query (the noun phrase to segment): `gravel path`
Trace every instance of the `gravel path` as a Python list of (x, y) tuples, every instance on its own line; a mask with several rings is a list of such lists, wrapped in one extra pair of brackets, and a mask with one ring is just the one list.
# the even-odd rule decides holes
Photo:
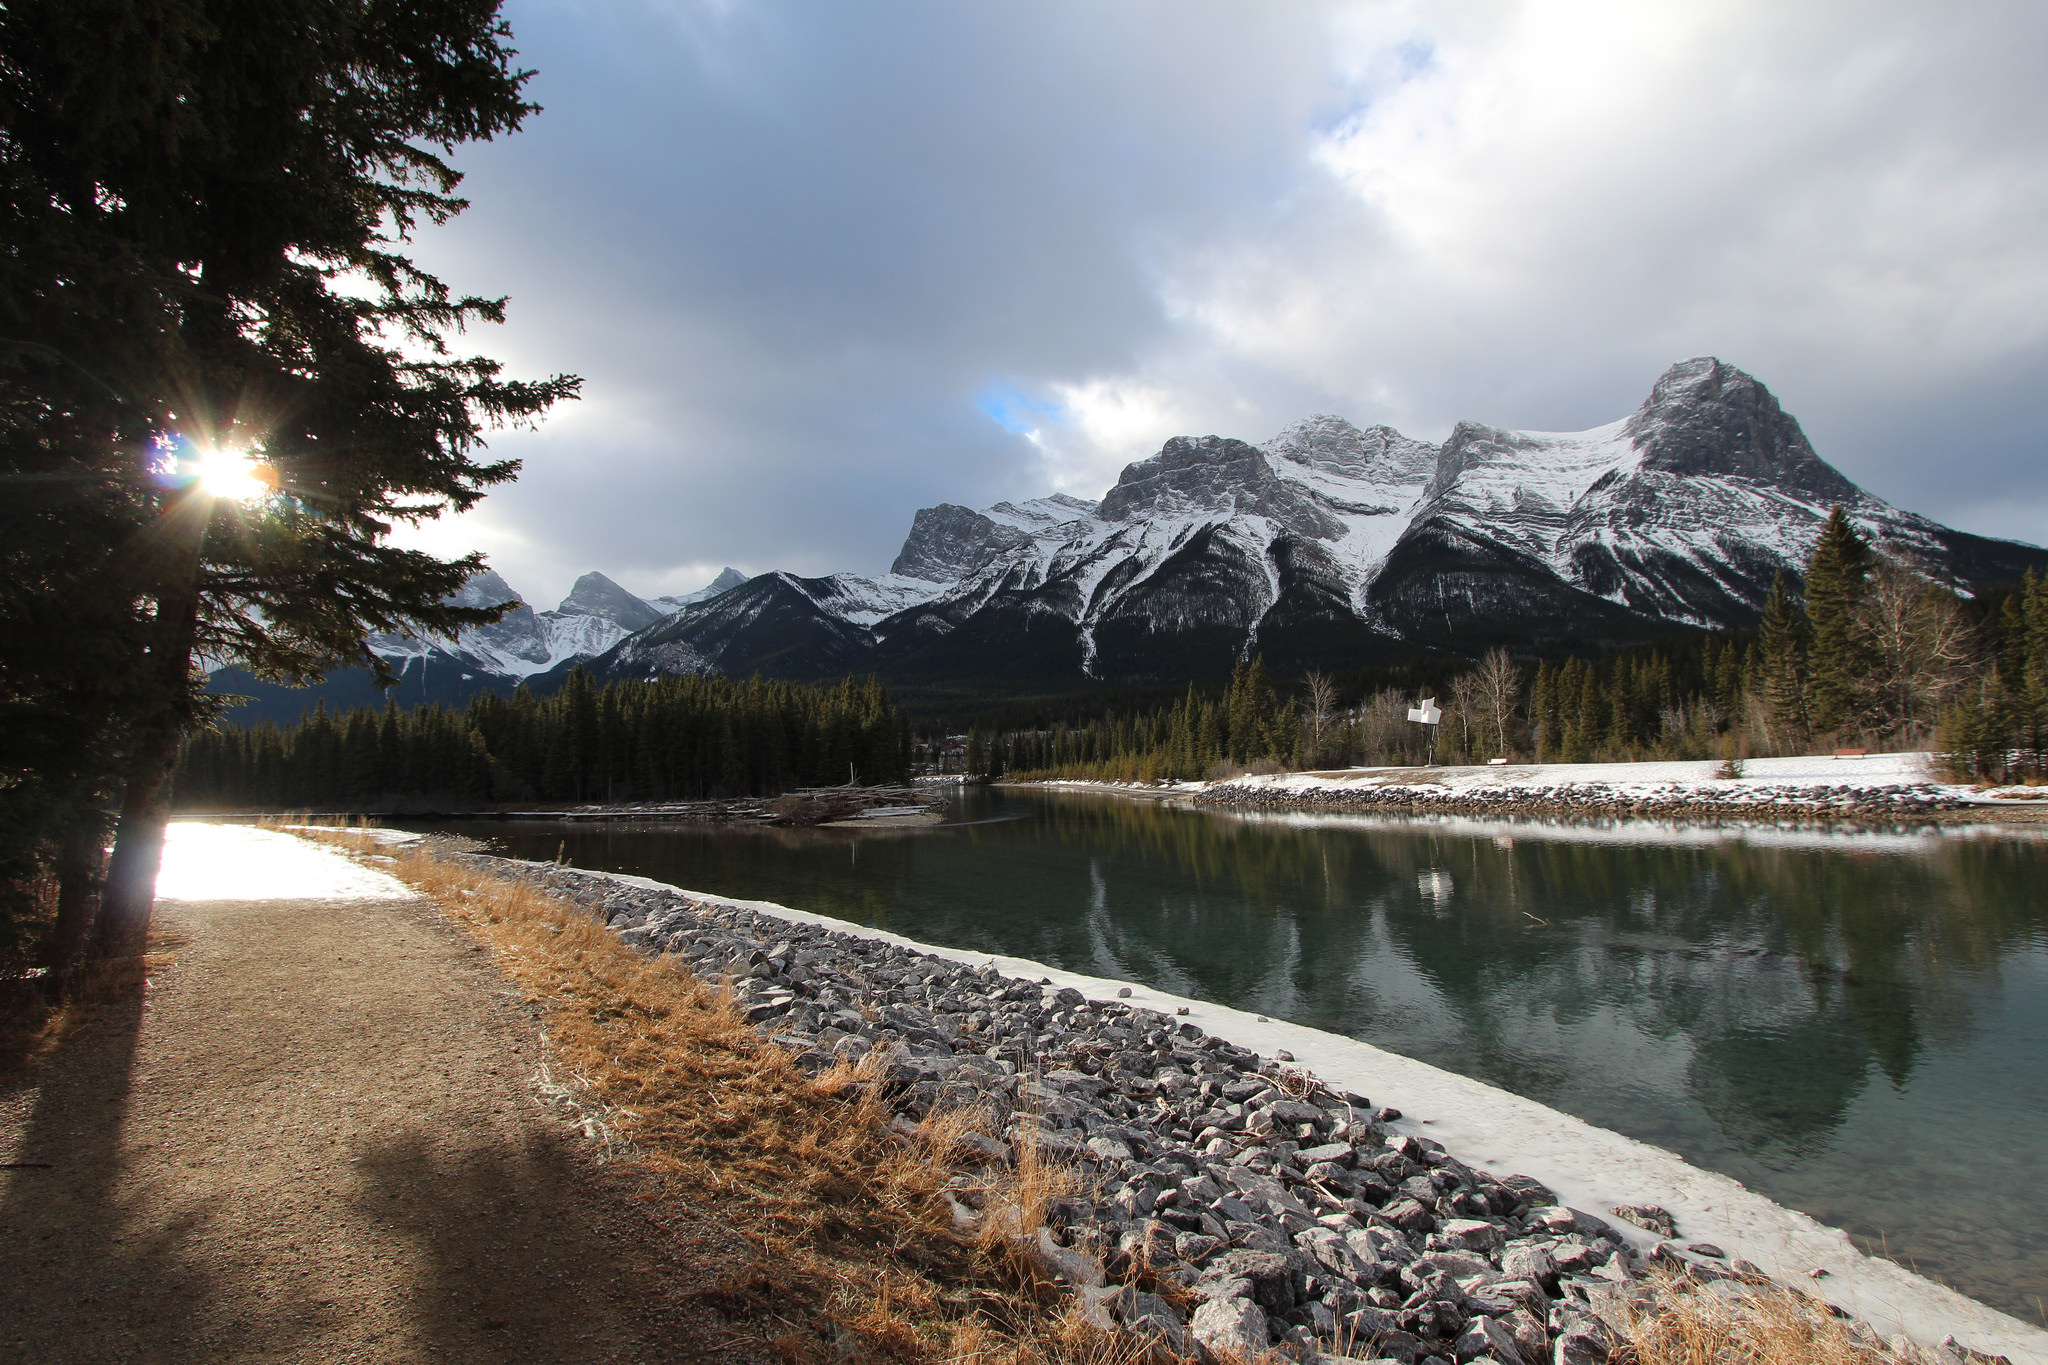
[(0, 1359), (41, 1362), (610, 1361), (737, 1360), (758, 1354), (687, 1297), (722, 1248), (693, 1229), (664, 1226), (627, 1176), (608, 1171), (533, 1098), (539, 1026), (494, 967), (422, 899), (161, 902), (157, 924), (178, 947), (143, 1000), (107, 1010), (34, 1076), (1, 1095), (0, 1243)]

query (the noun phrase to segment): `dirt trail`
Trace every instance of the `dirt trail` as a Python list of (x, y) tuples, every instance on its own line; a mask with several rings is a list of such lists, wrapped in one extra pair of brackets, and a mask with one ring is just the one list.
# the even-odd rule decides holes
[(143, 1000), (106, 1011), (27, 1081), (0, 1096), (0, 1188), (0, 1359), (25, 1362), (422, 1361), (532, 1362), (734, 1360), (757, 1354), (686, 1297), (721, 1248), (658, 1223), (627, 1177), (598, 1167), (588, 1147), (534, 1101), (539, 1026), (480, 951), (422, 899), (161, 902), (157, 925), (180, 945)]

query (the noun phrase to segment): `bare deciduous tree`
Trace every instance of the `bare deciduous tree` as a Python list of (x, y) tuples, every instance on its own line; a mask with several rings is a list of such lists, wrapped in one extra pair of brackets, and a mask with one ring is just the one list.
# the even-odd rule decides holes
[(1509, 757), (1511, 748), (1509, 732), (1523, 689), (1523, 674), (1504, 648), (1496, 647), (1484, 656), (1475, 673), (1498, 745), (1497, 756)]
[(1336, 717), (1337, 690), (1334, 680), (1325, 672), (1314, 670), (1305, 675), (1304, 717), (1309, 733), (1307, 762), (1310, 767), (1322, 766), (1327, 735)]
[(1970, 627), (1952, 592), (1896, 560), (1881, 558), (1870, 575), (1870, 590), (1862, 605), (1862, 625), (1873, 646), (1868, 679), (1868, 716), (1882, 732), (1896, 735), (1910, 744), (1929, 733), (1934, 720), (1964, 680), (1964, 667), (1975, 651)]
[(1377, 693), (1361, 706), (1355, 728), (1361, 758), (1369, 763), (1386, 764), (1405, 756), (1412, 738), (1412, 727), (1406, 720), (1407, 700), (1400, 694), (1390, 689)]
[(1475, 669), (1462, 674), (1454, 679), (1450, 690), (1452, 705), (1450, 709), (1457, 719), (1459, 731), (1459, 753), (1461, 758), (1468, 760), (1473, 756), (1473, 737), (1475, 730), (1483, 733), (1488, 715), (1488, 701), (1480, 670)]

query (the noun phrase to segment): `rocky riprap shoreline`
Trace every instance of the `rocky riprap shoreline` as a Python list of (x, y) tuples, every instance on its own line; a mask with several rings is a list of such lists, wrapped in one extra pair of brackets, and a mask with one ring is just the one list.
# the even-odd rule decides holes
[[(601, 916), (628, 944), (673, 956), (705, 979), (729, 980), (748, 1019), (814, 1073), (882, 1046), (891, 1050), (883, 1086), (901, 1126), (948, 1105), (984, 1107), (1003, 1136), (969, 1136), (977, 1160), (1005, 1164), (1028, 1134), (1043, 1155), (1079, 1169), (1089, 1193), (1053, 1202), (1042, 1227), (1015, 1230), (1026, 1248), (1083, 1296), (1090, 1317), (1198, 1358), (1250, 1358), (1270, 1349), (1299, 1362), (1397, 1361), (1407, 1365), (1590, 1365), (1610, 1359), (1653, 1259), (1683, 1267), (1735, 1294), (1766, 1278), (1708, 1245), (1661, 1241), (1644, 1257), (1604, 1218), (1564, 1206), (1537, 1180), (1473, 1169), (1435, 1142), (1390, 1128), (1400, 1113), (1325, 1087), (1282, 1052), (1267, 1059), (1174, 1016), (859, 936), (555, 865), (454, 855), (537, 883)], [(948, 1192), (962, 1228), (977, 1225), (987, 1183), (962, 1174)], [(1676, 1231), (1661, 1208), (1615, 1210), (1667, 1238)]]
[(1841, 784), (1739, 788), (1724, 792), (1678, 785), (1620, 788), (1603, 783), (1456, 789), (1425, 783), (1389, 785), (1337, 785), (1296, 788), (1262, 784), (1224, 783), (1206, 789), (1189, 798), (1195, 805), (1222, 809), (1330, 811), (1481, 816), (1517, 815), (1614, 818), (1660, 818), (1822, 821), (1907, 819), (1969, 808), (1969, 803), (1935, 784)]

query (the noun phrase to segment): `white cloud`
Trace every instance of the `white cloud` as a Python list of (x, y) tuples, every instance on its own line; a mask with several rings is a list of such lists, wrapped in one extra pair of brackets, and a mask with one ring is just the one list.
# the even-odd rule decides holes
[(1076, 383), (1055, 383), (1051, 388), (1061, 411), (1060, 418), (1033, 431), (1032, 438), (1039, 447), (1053, 490), (1090, 498), (1099, 498), (1127, 463), (1155, 454), (1162, 443), (1161, 433), (1186, 432), (1196, 418), (1181, 394), (1171, 387), (1139, 379), (1107, 377)]
[[(1977, 368), (2048, 341), (2047, 97), (1995, 52), (2048, 24), (2022, 7), (1792, 6), (1736, 0), (1528, 0), (1512, 4), (1368, 6), (1348, 12), (1338, 64), (1363, 103), (1315, 141), (1314, 160), (1336, 193), (1304, 185), (1295, 212), (1270, 235), (1202, 243), (1173, 264), (1168, 287), (1177, 315), (1205, 329), (1222, 351), (1437, 427), (1462, 414), (1533, 425), (1553, 415), (1611, 418), (1615, 382), (1639, 394), (1665, 362), (1715, 350), (1782, 388), (1827, 391), (1845, 407), (1901, 383), (1931, 397)], [(1494, 393), (1544, 411), (1472, 411)]]
[(2000, 508), (2048, 496), (2048, 109), (2034, 57), (2048, 45), (2048, 12), (2036, 3), (1799, 5), (1761, 0), (1397, 0), (1262, 7), (1180, 0), (1010, 9), (912, 1), (870, 12), (656, 2), (571, 6), (516, 0), (511, 17), (547, 112), (524, 133), (468, 155), (474, 210), (422, 244), (456, 287), (513, 294), (512, 326), (484, 340), (522, 374), (581, 372), (587, 401), (494, 447), (529, 461), (524, 477), (434, 543), (469, 529), (516, 587), (553, 594), (593, 566), (645, 592), (687, 583), (709, 567), (880, 570), (920, 505), (1103, 490), (1172, 435), (1214, 433), (1259, 440), (1318, 410), (1440, 438), (1458, 418), (1551, 429), (1589, 426), (1626, 413), (1672, 360), (1710, 352), (1756, 372), (1804, 422), (1822, 454), (1883, 497), (1975, 530), (2014, 532)]

